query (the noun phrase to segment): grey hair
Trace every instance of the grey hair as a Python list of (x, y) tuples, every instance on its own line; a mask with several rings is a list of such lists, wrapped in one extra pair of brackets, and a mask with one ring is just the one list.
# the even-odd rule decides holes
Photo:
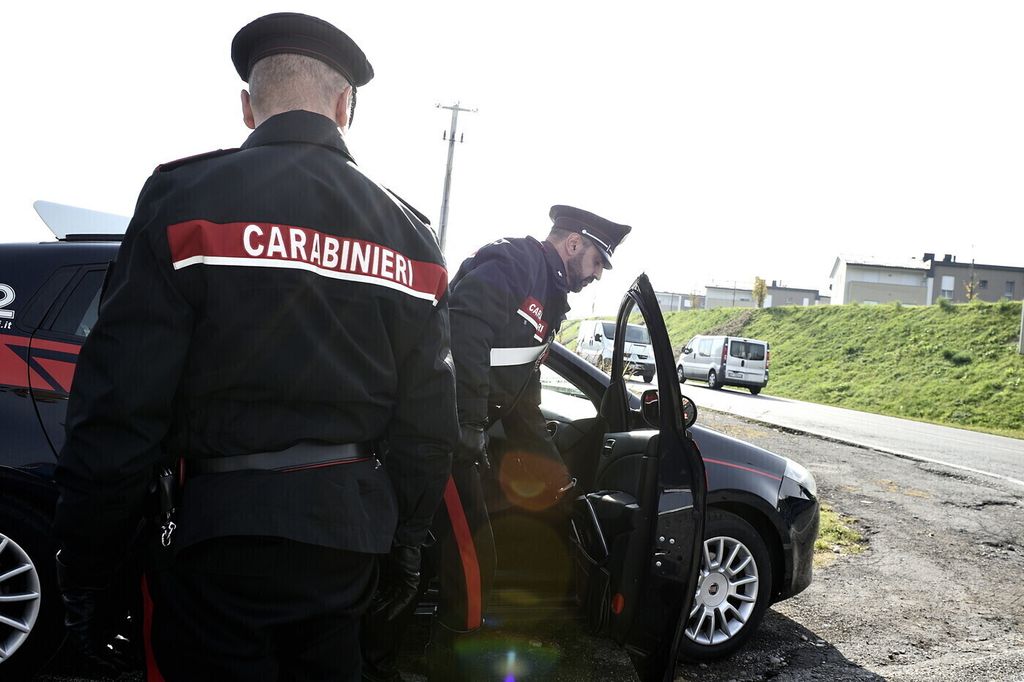
[[(573, 234), (579, 234), (575, 231), (562, 228), (553, 226), (550, 231), (546, 240), (556, 244), (564, 241)], [(590, 240), (584, 240), (588, 242)]]
[(253, 66), (249, 80), (249, 89), (252, 109), (257, 118), (265, 119), (282, 112), (301, 109), (334, 117), (338, 98), (349, 83), (345, 77), (324, 62), (304, 55), (285, 53), (262, 58)]

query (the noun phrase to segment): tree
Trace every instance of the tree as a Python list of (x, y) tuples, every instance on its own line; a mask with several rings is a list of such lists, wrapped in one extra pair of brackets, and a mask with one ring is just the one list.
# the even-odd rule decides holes
[(752, 294), (757, 307), (762, 308), (767, 295), (767, 287), (764, 279), (756, 275), (752, 289)]
[(964, 282), (964, 288), (967, 301), (970, 302), (974, 301), (978, 294), (979, 284), (975, 276), (973, 269), (973, 262), (970, 277), (970, 279)]

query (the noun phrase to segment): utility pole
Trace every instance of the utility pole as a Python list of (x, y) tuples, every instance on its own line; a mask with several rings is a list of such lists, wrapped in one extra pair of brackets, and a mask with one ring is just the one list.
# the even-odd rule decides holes
[(1022, 300), (1021, 328), (1020, 332), (1019, 345), (1019, 354), (1024, 355), (1024, 300)]
[(468, 109), (460, 107), (460, 101), (452, 105), (435, 104), (436, 108), (452, 110), (450, 132), (443, 133), (442, 140), (447, 139), (449, 145), (445, 178), (438, 233), (440, 247), (443, 254), (446, 241), (446, 231), (449, 208), (449, 199), (456, 135), (458, 115), (460, 111), (474, 112), (478, 109)]

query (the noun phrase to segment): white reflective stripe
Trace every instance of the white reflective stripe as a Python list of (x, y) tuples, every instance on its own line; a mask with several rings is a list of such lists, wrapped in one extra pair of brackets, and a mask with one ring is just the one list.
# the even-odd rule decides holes
[(214, 266), (233, 266), (295, 269), (308, 271), (327, 278), (365, 283), (384, 287), (396, 290), (416, 298), (431, 301), (435, 307), (439, 301), (430, 293), (418, 291), (400, 283), (372, 276), (326, 269), (308, 262), (260, 258), (246, 258), (198, 255), (172, 262), (173, 269), (178, 270), (198, 264)]
[(507, 348), (492, 348), (490, 352), (490, 363), (491, 367), (507, 366), (513, 366), (533, 363), (546, 350), (547, 344), (538, 346)]
[(541, 326), (539, 322), (527, 313), (521, 309), (517, 309), (517, 313), (522, 317), (528, 321), (535, 329), (539, 330)]

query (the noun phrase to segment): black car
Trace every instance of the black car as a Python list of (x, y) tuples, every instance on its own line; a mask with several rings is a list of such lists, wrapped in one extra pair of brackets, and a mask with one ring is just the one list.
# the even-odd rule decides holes
[[(755, 632), (768, 606), (803, 591), (812, 580), (813, 545), (818, 533), (819, 510), (814, 479), (808, 471), (794, 461), (693, 423), (696, 407), (680, 395), (664, 323), (646, 277), (640, 277), (627, 294), (617, 324), (624, 326), (634, 302), (650, 330), (658, 371), (657, 390), (633, 391), (620, 343), (616, 344), (610, 376), (561, 345), (554, 344), (541, 366), (542, 408), (548, 428), (582, 493), (573, 501), (568, 532), (564, 531), (564, 511), (523, 509), (509, 498), (502, 471), (510, 448), (498, 423), (490, 432), (491, 473), (483, 478), (498, 554), (498, 576), (489, 610), (496, 621), (538, 622), (538, 609), (581, 610), (593, 631), (608, 634), (634, 653), (636, 639), (654, 638), (690, 661), (714, 660), (735, 652)], [(616, 601), (616, 547), (624, 553), (634, 551), (622, 534), (624, 511), (642, 501), (650, 446), (672, 429), (664, 421), (680, 415), (688, 438), (699, 450), (706, 482), (706, 498), (699, 483), (679, 476), (675, 454), (662, 455), (657, 479), (658, 519), (655, 532), (637, 554), (654, 577), (647, 587), (663, 601), (656, 606), (644, 604), (656, 617), (627, 633), (617, 632), (607, 611)], [(681, 512), (704, 517), (703, 546), (694, 575), (659, 581), (659, 571), (672, 561), (678, 570), (691, 557), (682, 549), (688, 547), (687, 524), (671, 518)], [(683, 627), (660, 611), (681, 608), (684, 585), (693, 584)], [(632, 655), (641, 679), (661, 679), (662, 670), (653, 673)]]
[[(680, 395), (667, 334), (649, 283), (641, 276), (626, 295), (618, 323), (624, 327), (631, 311), (638, 309), (651, 332), (658, 369), (658, 390), (636, 396), (626, 388), (621, 343), (617, 343), (611, 378), (560, 346), (553, 347), (543, 366), (544, 410), (556, 441), (578, 484), (568, 510), (523, 510), (509, 504), (498, 476), (490, 481), (493, 520), (501, 564), (496, 604), (510, 608), (533, 608), (515, 596), (547, 590), (573, 598), (592, 628), (626, 646), (642, 679), (666, 679), (678, 655), (702, 660), (730, 654), (753, 632), (768, 604), (800, 592), (811, 581), (811, 556), (819, 519), (813, 477), (793, 461), (692, 424), (695, 408)], [(125, 220), (79, 210), (75, 219), (89, 223), (86, 236), (55, 229), (57, 243), (0, 245), (0, 606), (0, 678), (26, 678), (56, 652), (63, 638), (62, 609), (55, 585), (50, 526), (56, 495), (52, 479), (57, 454), (64, 441), (64, 414), (79, 349), (95, 320), (106, 265), (114, 258)], [(554, 534), (551, 562), (539, 560), (536, 530)], [(491, 436), (497, 471), (508, 449), (498, 428)], [(39, 213), (63, 213), (53, 205), (41, 205)]]

